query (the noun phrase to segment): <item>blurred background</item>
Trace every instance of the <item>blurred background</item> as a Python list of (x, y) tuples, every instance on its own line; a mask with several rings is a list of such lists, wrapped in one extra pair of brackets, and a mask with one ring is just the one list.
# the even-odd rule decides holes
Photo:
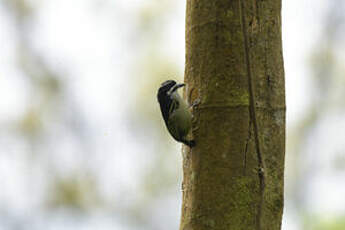
[[(64, 229), (174, 230), (178, 229), (180, 216), (182, 171), (180, 146), (171, 139), (165, 129), (156, 100), (156, 91), (162, 81), (173, 78), (182, 82), (184, 69), (184, 43), (185, 1), (148, 0), (0, 0), (0, 226), (0, 230), (60, 230)], [(283, 38), (286, 79), (287, 105), (287, 137), (285, 206), (283, 224), (283, 230), (345, 230), (345, 4), (344, 0), (283, 0)]]

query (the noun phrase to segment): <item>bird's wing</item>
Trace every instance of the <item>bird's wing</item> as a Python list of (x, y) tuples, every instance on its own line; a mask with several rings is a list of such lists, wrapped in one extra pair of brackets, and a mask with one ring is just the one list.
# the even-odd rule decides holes
[(176, 100), (172, 100), (172, 101), (169, 108), (169, 113), (170, 115), (174, 113), (173, 112), (179, 108), (179, 102)]
[(179, 131), (180, 131), (178, 125), (177, 121), (176, 123), (176, 118), (173, 114), (169, 119), (168, 124), (168, 129), (170, 133), (175, 140), (180, 141), (181, 139), (181, 135)]

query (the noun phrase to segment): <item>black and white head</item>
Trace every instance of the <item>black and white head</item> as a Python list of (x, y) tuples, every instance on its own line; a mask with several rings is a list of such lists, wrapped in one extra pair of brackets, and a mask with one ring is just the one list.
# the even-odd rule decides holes
[(164, 82), (163, 82), (160, 87), (158, 91), (157, 98), (160, 105), (161, 111), (165, 121), (166, 123), (169, 115), (169, 110), (172, 103), (173, 98), (170, 96), (174, 93), (178, 91), (175, 91), (179, 88), (184, 86), (186, 84), (180, 83), (182, 84), (177, 84), (176, 81), (172, 80), (168, 80)]
[(159, 102), (162, 115), (169, 132), (176, 141), (181, 142), (190, 147), (195, 146), (195, 141), (191, 140), (187, 137), (190, 130), (192, 126), (192, 116), (188, 108), (186, 103), (183, 99), (178, 93), (177, 89), (186, 85), (183, 83), (179, 84), (172, 80), (168, 80), (162, 83), (158, 91), (157, 97)]
[(158, 91), (158, 96), (157, 94), (158, 100), (159, 102), (160, 98), (161, 97), (162, 97), (166, 96), (171, 89), (177, 84), (176, 81), (172, 80), (168, 80), (164, 82), (163, 82), (160, 87)]

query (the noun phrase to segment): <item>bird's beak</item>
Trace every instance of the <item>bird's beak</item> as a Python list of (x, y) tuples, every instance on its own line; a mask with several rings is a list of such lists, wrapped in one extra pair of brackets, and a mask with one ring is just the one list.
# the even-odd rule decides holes
[(185, 86), (187, 84), (181, 83), (179, 84), (178, 84), (174, 87), (177, 89)]
[(177, 84), (175, 85), (169, 90), (168, 95), (172, 94), (174, 92), (178, 89), (186, 85), (183, 83), (179, 83), (181, 84)]

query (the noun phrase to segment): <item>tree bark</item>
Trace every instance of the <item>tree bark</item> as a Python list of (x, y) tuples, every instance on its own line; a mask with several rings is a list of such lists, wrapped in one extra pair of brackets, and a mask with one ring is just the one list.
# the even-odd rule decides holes
[(281, 0), (187, 0), (186, 27), (186, 52), (185, 81), (188, 86), (185, 95), (190, 103), (200, 99), (199, 104), (193, 108), (193, 134), (197, 146), (191, 149), (183, 147), (183, 200), (180, 230), (251, 230), (277, 230), (281, 228), (283, 204), (284, 164), (285, 148), (285, 96), (281, 33)]

